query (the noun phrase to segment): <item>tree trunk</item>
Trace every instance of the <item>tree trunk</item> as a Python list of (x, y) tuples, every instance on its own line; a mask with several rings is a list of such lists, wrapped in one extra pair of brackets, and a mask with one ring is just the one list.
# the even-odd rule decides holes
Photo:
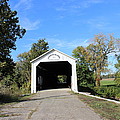
[(100, 87), (98, 86), (100, 86), (100, 82), (101, 78), (100, 74), (97, 74), (95, 81), (96, 79), (96, 86)]
[[(95, 73), (96, 86), (99, 87), (100, 86), (101, 74), (100, 69), (97, 69)], [(96, 65), (96, 67), (97, 67), (97, 66)]]
[(96, 86), (99, 87), (100, 85), (100, 79), (96, 79)]

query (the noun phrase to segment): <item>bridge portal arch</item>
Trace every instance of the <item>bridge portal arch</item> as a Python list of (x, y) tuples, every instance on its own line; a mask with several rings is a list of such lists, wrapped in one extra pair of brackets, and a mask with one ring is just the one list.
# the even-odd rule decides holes
[(64, 83), (64, 87), (70, 87), (74, 92), (78, 92), (77, 85), (76, 65), (76, 59), (61, 52), (55, 49), (53, 49), (49, 51), (38, 57), (31, 61), (32, 68), (31, 71), (31, 93), (35, 93), (39, 90), (43, 89), (56, 88), (61, 87), (61, 85), (59, 81), (58, 82), (58, 77), (63, 76), (65, 79)]

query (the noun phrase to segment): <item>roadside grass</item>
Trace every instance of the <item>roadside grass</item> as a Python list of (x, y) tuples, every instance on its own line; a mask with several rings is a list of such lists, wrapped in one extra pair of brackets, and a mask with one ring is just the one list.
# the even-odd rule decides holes
[(26, 101), (30, 99), (32, 96), (32, 95), (16, 96), (10, 95), (1, 95), (0, 93), (0, 108), (4, 106), (5, 105), (10, 105), (11, 103), (11, 105), (22, 101)]
[[(13, 95), (15, 96), (11, 95), (6, 94), (8, 95), (1, 95), (0, 93), (0, 109), (8, 106), (11, 106), (19, 102), (25, 101), (29, 101), (30, 99), (34, 94), (29, 95), (17, 96)], [(16, 114), (12, 113), (14, 114), (0, 114), (0, 117), (5, 117), (14, 116), (18, 116), (21, 114)], [(1, 98), (2, 98), (2, 99), (1, 100)], [(1, 112), (1, 111), (0, 110), (0, 112)]]
[(92, 108), (93, 108), (96, 113), (100, 114), (100, 115), (104, 120), (108, 119), (106, 120), (120, 120), (120, 104), (113, 103), (108, 101), (102, 100), (95, 98), (79, 94), (78, 93), (78, 98)]
[(2, 85), (0, 82), (0, 107), (3, 105), (7, 104), (11, 104), (17, 102), (18, 102), (29, 99), (31, 96), (30, 92), (26, 90), (26, 91), (23, 92), (23, 91), (16, 86), (16, 84), (10, 85), (12, 86), (8, 86)]
[(0, 114), (0, 117), (8, 117), (10, 115), (4, 114)]

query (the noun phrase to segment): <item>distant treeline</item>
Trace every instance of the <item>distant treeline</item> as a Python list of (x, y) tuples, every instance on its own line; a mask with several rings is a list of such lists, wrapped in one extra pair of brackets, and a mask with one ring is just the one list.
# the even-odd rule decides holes
[(109, 74), (105, 75), (102, 75), (102, 79), (111, 78), (115, 78), (115, 74)]

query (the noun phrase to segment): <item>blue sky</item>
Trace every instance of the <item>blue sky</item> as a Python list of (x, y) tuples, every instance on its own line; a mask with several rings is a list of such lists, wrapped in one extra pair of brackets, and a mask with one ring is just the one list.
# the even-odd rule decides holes
[[(11, 7), (12, 10), (16, 10), (18, 12), (18, 16), (20, 21), (20, 25), (27, 30), (27, 31), (25, 35), (22, 39), (17, 40), (16, 44), (17, 46), (17, 50), (12, 52), (12, 55), (15, 61), (17, 60), (17, 55), (21, 53), (26, 52), (30, 49), (32, 43), (36, 43), (38, 39), (46, 38), (46, 41), (49, 43), (50, 49), (55, 48), (69, 55), (72, 55), (72, 51), (78, 46), (86, 46), (89, 44), (89, 40), (93, 38), (95, 34), (102, 33), (106, 34), (113, 33), (115, 37), (120, 38), (120, 32), (119, 34), (120, 28), (120, 0), (10, 0), (9, 3)], [(115, 61), (113, 57), (111, 55), (110, 59), (112, 63)]]

